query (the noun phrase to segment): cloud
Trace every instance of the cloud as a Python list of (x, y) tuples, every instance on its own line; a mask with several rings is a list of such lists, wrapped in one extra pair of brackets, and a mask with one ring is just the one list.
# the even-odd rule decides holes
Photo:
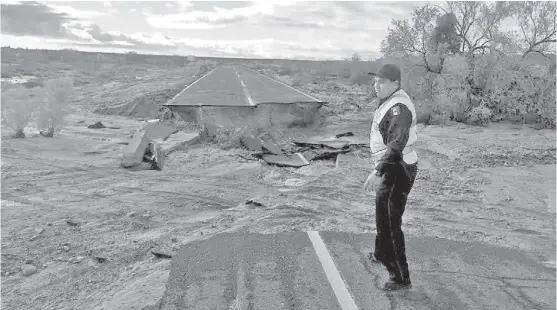
[(112, 7), (112, 5), (110, 1), (104, 1), (103, 4), (105, 7)]
[(109, 14), (105, 12), (92, 11), (88, 10), (79, 10), (67, 5), (47, 5), (47, 6), (52, 12), (57, 13), (62, 13), (77, 19), (90, 19), (95, 17), (104, 16), (108, 16)]
[(387, 29), (386, 25), (394, 18), (400, 19), (409, 17), (415, 3), (407, 5), (397, 5), (390, 2), (307, 2), (285, 1), (247, 2), (241, 7), (226, 7), (215, 6), (201, 10), (187, 10), (192, 5), (186, 3), (180, 13), (164, 14), (155, 14), (145, 13), (147, 23), (158, 29), (204, 29), (221, 28), (233, 25), (246, 24), (261, 26), (281, 27), (307, 29), (322, 29), (360, 31), (375, 31), (381, 29)]
[(159, 29), (205, 29), (219, 27), (223, 27), (227, 25), (243, 22), (251, 18), (262, 15), (271, 15), (274, 10), (274, 4), (262, 2), (258, 2), (252, 5), (227, 9), (215, 6), (212, 11), (197, 11), (185, 12), (191, 5), (185, 4), (181, 4), (180, 10), (184, 12), (180, 14), (165, 14), (167, 15), (145, 13), (147, 22), (152, 26)]
[(283, 27), (300, 28), (322, 28), (326, 27), (326, 22), (322, 21), (317, 21), (299, 20), (288, 17), (275, 16), (271, 16), (267, 18), (267, 24), (272, 24)]
[[(94, 11), (84, 11), (65, 6), (60, 6), (46, 5), (35, 2), (27, 2), (19, 5), (10, 5), (2, 4), (1, 9), (1, 18), (2, 33), (10, 34), (18, 36), (34, 36), (48, 38), (64, 39), (71, 44), (86, 45), (110, 45), (132, 47), (140, 49), (158, 49), (173, 46), (172, 42), (159, 33), (151, 34), (136, 34), (132, 36), (117, 32), (105, 32), (98, 25), (76, 17), (87, 17), (98, 16)], [(35, 22), (28, 22), (30, 20)]]
[[(148, 24), (158, 29), (141, 28), (141, 32), (132, 33), (104, 30), (90, 19), (101, 16), (109, 16), (114, 7), (106, 6), (102, 12), (74, 9), (67, 2), (60, 5), (42, 3), (2, 4), (2, 32), (19, 36), (34, 36), (48, 39), (49, 44), (58, 44), (64, 47), (75, 47), (96, 50), (132, 50), (151, 53), (211, 55), (229, 57), (282, 58), (321, 58), (338, 59), (358, 52), (365, 57), (378, 55), (379, 44), (388, 32), (387, 28), (392, 18), (401, 19), (409, 18), (414, 4), (397, 5), (378, 2), (310, 2), (282, 1), (278, 2), (224, 2), (216, 5), (209, 2), (159, 2), (158, 6), (125, 8), (131, 12), (142, 12)], [(217, 31), (222, 39), (227, 34), (235, 38), (236, 29), (247, 29), (251, 30), (241, 34), (247, 40), (216, 40), (203, 35), (212, 31), (200, 31), (191, 38), (166, 36), (162, 29), (222, 29)], [(271, 38), (264, 35), (268, 31), (279, 32)], [(173, 12), (166, 15), (160, 12)]]
[(1, 4), (1, 29), (2, 33), (17, 35), (28, 35), (44, 37), (65, 37), (71, 34), (67, 30), (62, 24), (75, 20), (66, 13), (53, 11), (48, 7), (42, 4), (35, 2), (26, 2), (19, 4)]
[(190, 1), (179, 1), (174, 3), (178, 6), (178, 10), (180, 13), (184, 13), (188, 11), (193, 5), (194, 4)]

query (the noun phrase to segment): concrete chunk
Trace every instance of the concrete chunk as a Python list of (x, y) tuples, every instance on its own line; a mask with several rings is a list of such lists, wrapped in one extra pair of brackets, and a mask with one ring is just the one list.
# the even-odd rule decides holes
[(308, 150), (302, 153), (306, 159), (311, 161), (314, 160), (321, 160), (336, 159), (338, 155), (343, 154), (349, 153), (351, 151), (347, 149), (341, 150), (336, 149), (322, 148), (324, 149), (320, 149)]
[(341, 149), (346, 147), (351, 143), (345, 139), (329, 138), (314, 137), (304, 141), (294, 141), (295, 144), (299, 146), (308, 146), (327, 147), (337, 149)]
[(262, 155), (262, 159), (269, 164), (278, 166), (283, 167), (283, 166), (290, 167), (302, 167), (310, 164), (304, 157), (301, 153), (296, 153), (292, 155)]
[(166, 124), (155, 122), (149, 122), (142, 126), (140, 130), (143, 130), (147, 132), (148, 140), (150, 141), (151, 140), (160, 139), (164, 140), (169, 136), (179, 130), (174, 127)]
[(261, 151), (263, 147), (263, 144), (261, 140), (250, 136), (243, 136), (240, 140), (241, 144), (247, 149), (251, 151)]
[(200, 137), (198, 133), (188, 133), (180, 131), (171, 135), (165, 140), (155, 140), (160, 146), (162, 153), (167, 156), (171, 153), (187, 145), (193, 144), (198, 141)]
[(282, 151), (280, 148), (273, 144), (267, 141), (263, 140), (264, 141), (261, 141), (263, 148), (270, 152), (271, 153), (276, 155), (280, 155), (284, 153)]
[(146, 150), (148, 146), (149, 142), (148, 136), (146, 131), (136, 131), (133, 137), (130, 142), (123, 151), (123, 154), (121, 163), (121, 167), (127, 168), (135, 166), (141, 163)]
[(346, 132), (348, 133), (343, 133), (330, 137), (326, 137), (318, 136), (312, 137), (306, 140), (298, 140), (293, 143), (299, 146), (320, 147), (327, 147), (331, 148), (340, 149), (344, 148), (348, 146), (369, 146), (369, 140), (365, 138), (358, 137), (350, 134), (353, 132)]

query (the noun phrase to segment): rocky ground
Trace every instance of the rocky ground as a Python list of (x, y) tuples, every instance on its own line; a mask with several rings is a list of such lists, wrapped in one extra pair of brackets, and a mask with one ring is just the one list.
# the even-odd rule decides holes
[[(300, 169), (271, 166), (250, 157), (250, 152), (237, 145), (224, 145), (202, 141), (169, 156), (162, 171), (130, 171), (118, 167), (124, 143), (142, 122), (113, 107), (127, 104), (140, 93), (147, 95), (167, 88), (171, 80), (178, 89), (177, 71), (167, 74), (161, 71), (156, 77), (149, 75), (141, 82), (131, 81), (123, 83), (109, 77), (78, 89), (74, 111), (68, 118), (66, 128), (53, 138), (40, 137), (31, 125), (26, 139), (10, 139), (10, 129), (2, 127), (1, 165), (2, 179), (1, 247), (2, 309), (137, 309), (154, 304), (163, 294), (170, 267), (170, 259), (152, 253), (170, 254), (182, 244), (222, 232), (237, 231), (272, 233), (286, 231), (327, 230), (366, 232), (374, 230), (373, 196), (363, 193), (363, 183), (369, 171), (369, 154), (365, 148), (356, 149), (336, 160), (315, 161)], [(555, 131), (524, 128), (506, 124), (494, 124), (489, 128), (452, 124), (448, 126), (420, 126), (417, 148), (420, 158), (418, 177), (403, 220), (405, 234), (481, 242), (522, 250), (551, 268), (555, 268)], [(268, 134), (278, 146), (287, 148), (293, 139), (349, 131), (366, 138), (373, 109), (363, 103), (364, 89), (328, 82), (314, 85), (313, 95), (337, 99), (320, 128), (300, 128)], [(88, 129), (96, 121), (119, 128)], [(147, 102), (135, 101), (130, 109), (142, 110)], [(116, 115), (92, 114), (99, 108)], [(343, 95), (339, 88), (354, 95)]]

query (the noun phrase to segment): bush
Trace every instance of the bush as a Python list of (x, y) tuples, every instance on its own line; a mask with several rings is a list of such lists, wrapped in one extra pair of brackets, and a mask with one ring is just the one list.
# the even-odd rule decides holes
[(477, 55), (475, 59), (473, 76), (474, 80), (474, 86), (479, 87), (472, 91), (471, 86), (467, 79), (471, 68), (469, 63), (464, 57), (457, 55), (446, 58), (441, 74), (429, 72), (412, 61), (408, 61), (403, 68), (403, 86), (416, 101), (419, 122), (426, 123), (446, 122), (444, 115), (457, 122), (485, 125), (492, 121), (529, 117), (534, 120), (543, 128), (554, 128), (556, 108), (555, 101), (555, 77), (547, 66), (528, 63), (516, 57), (488, 55), (487, 56)]
[(548, 69), (540, 65), (534, 65), (508, 57), (499, 62), (497, 66), (489, 73), (486, 90), (484, 96), (487, 102), (487, 106), (491, 109), (493, 113), (502, 115), (504, 120), (516, 116), (523, 116), (528, 114), (537, 115), (538, 122), (545, 127), (555, 127), (555, 76), (551, 74)]
[(475, 107), (469, 112), (467, 116), (469, 124), (480, 125), (487, 125), (491, 123), (491, 119), (493, 115), (492, 111), (486, 106), (482, 104), (481, 106)]
[(19, 86), (3, 91), (2, 94), (2, 103), (1, 112), (2, 122), (15, 131), (13, 137), (17, 138), (21, 138), (25, 137), (24, 128), (29, 124), (34, 112), (44, 98), (44, 96), (41, 89), (37, 88), (29, 89)]
[(60, 78), (46, 81), (46, 100), (39, 106), (39, 114), (37, 124), (43, 136), (50, 137), (63, 128), (64, 124), (64, 120), (67, 113), (66, 109), (71, 101), (71, 97), (73, 94), (73, 81), (69, 78)]

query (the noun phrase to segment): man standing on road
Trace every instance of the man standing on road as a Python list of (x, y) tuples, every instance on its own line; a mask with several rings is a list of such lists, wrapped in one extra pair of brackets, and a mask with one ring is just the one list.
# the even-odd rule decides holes
[(401, 74), (398, 66), (391, 64), (385, 64), (377, 72), (371, 73), (375, 81), (375, 87), (379, 101), (379, 105), (375, 112), (370, 135), (370, 147), (375, 169), (368, 177), (364, 186), (366, 192), (376, 191), (376, 225), (377, 233), (374, 252), (369, 254), (370, 261), (381, 263), (386, 267), (390, 275), (390, 281), (385, 284), (384, 289), (389, 290), (407, 289), (411, 287), (411, 283), (405, 250), (405, 241), (401, 226), (408, 195), (412, 189), (417, 172), (417, 154), (412, 145), (417, 140), (416, 127), (416, 115), (414, 106), (409, 96), (401, 87)]

